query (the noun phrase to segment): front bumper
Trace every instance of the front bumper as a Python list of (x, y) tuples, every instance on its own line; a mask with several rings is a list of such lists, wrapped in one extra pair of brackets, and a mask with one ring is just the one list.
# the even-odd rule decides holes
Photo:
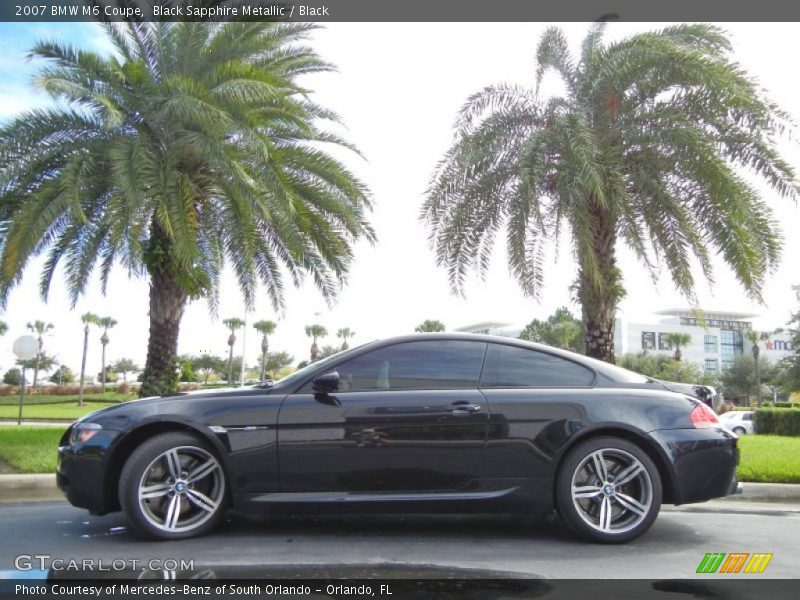
[(104, 514), (115, 509), (106, 482), (107, 473), (106, 464), (107, 449), (119, 432), (111, 430), (102, 430), (86, 444), (69, 444), (70, 429), (65, 434), (58, 449), (56, 475), (57, 486), (65, 495), (68, 501), (74, 506), (87, 509), (94, 514)]
[(741, 486), (736, 478), (736, 470), (739, 460), (738, 437), (722, 428), (705, 428), (701, 429), (681, 429), (652, 431), (650, 435), (655, 439), (665, 452), (673, 468), (674, 504), (696, 503), (737, 493)]

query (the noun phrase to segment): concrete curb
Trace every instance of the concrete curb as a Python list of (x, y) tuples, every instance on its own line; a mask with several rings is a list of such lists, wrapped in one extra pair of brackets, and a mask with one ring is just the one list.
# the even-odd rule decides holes
[[(0, 479), (0, 502), (13, 502), (46, 501), (63, 499), (63, 494), (56, 486), (55, 474), (1, 474)], [(743, 493), (714, 500), (714, 502), (735, 503), (773, 503), (800, 504), (800, 484), (745, 483), (743, 485)]]

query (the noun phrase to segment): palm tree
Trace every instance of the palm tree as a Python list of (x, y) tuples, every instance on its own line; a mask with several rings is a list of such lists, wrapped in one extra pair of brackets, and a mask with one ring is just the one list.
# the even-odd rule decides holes
[(444, 332), (446, 328), (442, 322), (438, 320), (426, 320), (415, 328), (415, 332), (419, 333), (430, 332)]
[(310, 350), (310, 361), (315, 362), (319, 357), (319, 348), (317, 343), (318, 339), (326, 337), (329, 334), (323, 326), (316, 324), (305, 327), (305, 332), (307, 336), (312, 338), (312, 344)]
[(96, 265), (104, 288), (114, 264), (122, 264), (132, 276), (147, 276), (150, 286), (150, 335), (140, 395), (168, 394), (177, 388), (175, 364), (180, 323), (189, 298), (204, 297), (216, 311), (221, 271), (227, 258), (249, 309), (261, 282), (276, 309), (284, 308), (284, 272), (296, 286), (308, 274), (329, 303), (340, 288), (352, 261), (354, 241), (364, 238), (374, 242), (374, 234), (365, 217), (370, 207), (367, 188), (325, 149), (351, 146), (324, 126), (339, 119), (333, 112), (313, 102), (308, 91), (296, 80), (304, 74), (333, 69), (303, 43), (314, 25), (270, 22), (192, 23), (101, 23), (115, 51), (107, 56), (53, 41), (38, 42), (29, 55), (47, 61), (35, 80), (41, 89), (58, 101), (53, 107), (29, 112), (0, 127), (0, 309), (34, 255), (46, 254), (40, 292), (46, 297), (55, 270), (62, 261), (73, 305), (83, 292)]
[(349, 349), (349, 345), (347, 340), (355, 336), (355, 332), (349, 328), (345, 327), (338, 330), (337, 333), (337, 337), (343, 340), (340, 350), (343, 351)]
[(0, 321), (0, 335), (4, 335), (8, 332), (8, 327), (6, 323), (2, 321)]
[(684, 333), (669, 333), (665, 338), (666, 343), (672, 348), (674, 348), (674, 354), (673, 358), (675, 362), (680, 362), (682, 358), (681, 348), (688, 346), (691, 342), (691, 335)]
[(53, 329), (54, 325), (52, 323), (36, 320), (37, 321), (27, 323), (27, 327), (29, 330), (37, 335), (38, 347), (34, 365), (34, 373), (32, 386), (35, 388), (38, 384), (38, 375), (41, 364), (41, 358), (43, 351), (43, 335)]
[(273, 334), (277, 326), (275, 322), (267, 320), (260, 320), (253, 324), (253, 327), (262, 334), (261, 351), (262, 351), (261, 360), (261, 381), (262, 385), (266, 381), (267, 363), (267, 358), (269, 347), (268, 336)]
[(753, 344), (751, 349), (754, 361), (754, 377), (756, 389), (756, 398), (757, 406), (761, 406), (762, 401), (761, 380), (761, 375), (759, 362), (760, 350), (759, 342), (769, 340), (769, 333), (765, 332), (760, 332), (753, 330), (751, 330), (746, 333), (746, 338)]
[[(594, 25), (575, 58), (561, 29), (550, 27), (539, 41), (536, 91), (509, 85), (490, 86), (469, 98), (458, 117), (455, 142), (435, 171), (421, 215), (428, 227), (439, 265), (447, 266), (452, 289), (463, 294), (465, 277), (474, 264), (481, 275), (488, 267), (494, 238), (505, 228), (509, 268), (527, 295), (540, 296), (545, 243), (568, 231), (578, 265), (575, 292), (581, 304), (588, 355), (614, 361), (613, 329), (616, 306), (626, 292), (616, 258), (618, 241), (627, 244), (655, 279), (655, 263), (665, 264), (677, 288), (694, 302), (693, 261), (698, 261), (706, 278), (712, 277), (711, 255), (720, 253), (750, 297), (760, 300), (762, 285), (779, 261), (780, 239), (770, 208), (740, 171), (753, 171), (781, 196), (797, 199), (799, 190), (794, 170), (780, 155), (776, 141), (788, 120), (733, 59), (727, 34), (715, 26), (683, 24), (604, 43), (604, 23)], [(555, 71), (565, 83), (565, 96), (545, 98), (538, 95), (539, 82), (548, 71)]]
[(554, 324), (551, 329), (552, 334), (559, 348), (570, 350), (570, 345), (577, 336), (579, 339), (582, 327), (579, 321), (571, 320), (562, 320)]
[[(97, 319), (96, 324), (102, 328), (103, 332), (100, 339), (102, 347), (101, 360), (101, 373), (106, 374), (106, 347), (110, 340), (108, 334), (108, 330), (119, 324), (116, 320), (110, 317), (102, 317)], [(103, 394), (106, 392), (106, 378), (104, 375), (101, 379), (101, 390)]]
[(235, 317), (233, 318), (223, 319), (223, 324), (230, 330), (230, 334), (226, 343), (229, 345), (228, 376), (227, 381), (229, 385), (232, 384), (233, 354), (236, 337), (235, 332), (246, 324), (244, 320)]
[(83, 398), (85, 386), (85, 380), (86, 364), (88, 349), (88, 345), (90, 325), (97, 325), (100, 318), (95, 313), (88, 312), (81, 315), (81, 320), (84, 325), (84, 336), (82, 357), (79, 390), (78, 406), (83, 406)]

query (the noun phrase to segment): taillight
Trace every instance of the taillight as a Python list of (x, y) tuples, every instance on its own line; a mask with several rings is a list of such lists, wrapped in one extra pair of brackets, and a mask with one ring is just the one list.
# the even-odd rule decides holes
[(695, 428), (709, 428), (719, 425), (719, 421), (715, 412), (706, 405), (702, 403), (698, 403), (691, 411), (690, 416), (692, 423)]

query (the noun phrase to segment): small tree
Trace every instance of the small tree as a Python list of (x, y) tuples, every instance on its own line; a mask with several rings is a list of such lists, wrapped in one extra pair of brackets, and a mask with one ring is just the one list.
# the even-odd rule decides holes
[(4, 373), (3, 379), (3, 383), (14, 386), (20, 386), (22, 382), (22, 371), (18, 368), (11, 368)]
[(224, 320), (223, 319), (223, 324), (228, 328), (230, 332), (227, 343), (229, 347), (228, 370), (227, 380), (228, 384), (232, 384), (233, 364), (233, 355), (234, 345), (236, 341), (236, 337), (235, 332), (244, 326), (245, 322), (241, 319), (237, 318), (229, 318)]
[(211, 375), (217, 371), (221, 371), (225, 366), (225, 360), (219, 357), (208, 354), (201, 354), (200, 356), (196, 357), (192, 360), (192, 366), (202, 374), (203, 378), (203, 383), (207, 384)]
[(438, 320), (426, 320), (415, 328), (415, 332), (419, 333), (430, 332), (444, 332), (446, 328), (442, 322)]
[(534, 319), (526, 326), (520, 334), (520, 339), (547, 344), (561, 348), (583, 353), (585, 349), (585, 334), (582, 321), (573, 316), (568, 307), (562, 307), (557, 310), (544, 321)]
[(34, 364), (33, 387), (38, 387), (38, 375), (40, 368), (40, 357), (43, 352), (43, 335), (53, 329), (54, 325), (51, 323), (38, 320), (27, 324), (27, 328), (34, 333), (37, 334), (38, 350)]
[(266, 361), (265, 370), (272, 380), (277, 378), (277, 373), (282, 370), (291, 365), (294, 359), (293, 357), (286, 352), (278, 352), (276, 353), (268, 353)]
[(109, 365), (105, 370), (98, 373), (97, 376), (97, 380), (103, 384), (103, 390), (105, 390), (105, 383), (113, 383), (118, 381), (118, 376), (116, 372), (111, 368), (113, 367)]
[(305, 332), (307, 336), (312, 338), (312, 344), (310, 350), (310, 361), (314, 362), (319, 359), (319, 348), (317, 344), (318, 339), (326, 337), (328, 334), (327, 330), (322, 325), (316, 324), (305, 326)]
[(332, 345), (324, 345), (320, 351), (319, 350), (318, 359), (323, 359), (338, 353), (342, 350)]
[(666, 341), (669, 346), (674, 349), (674, 353), (673, 358), (675, 362), (680, 362), (682, 359), (682, 355), (681, 348), (688, 346), (691, 342), (691, 335), (684, 333), (671, 333), (666, 336)]
[(753, 357), (754, 378), (756, 390), (756, 400), (757, 406), (761, 406), (762, 402), (761, 383), (760, 360), (759, 362), (760, 350), (759, 342), (769, 340), (769, 334), (765, 332), (760, 332), (753, 330), (746, 332), (747, 339), (751, 342), (752, 346), (751, 350)]
[(337, 330), (337, 337), (343, 340), (341, 347), (342, 351), (349, 349), (348, 339), (354, 337), (355, 333), (354, 331), (347, 327)]
[(140, 367), (134, 363), (131, 359), (123, 358), (117, 361), (109, 367), (116, 373), (122, 374), (124, 383), (127, 384), (127, 374), (136, 372), (140, 370)]
[(60, 385), (70, 384), (74, 382), (76, 378), (75, 374), (65, 365), (61, 365), (51, 376), (49, 380), (53, 383)]

